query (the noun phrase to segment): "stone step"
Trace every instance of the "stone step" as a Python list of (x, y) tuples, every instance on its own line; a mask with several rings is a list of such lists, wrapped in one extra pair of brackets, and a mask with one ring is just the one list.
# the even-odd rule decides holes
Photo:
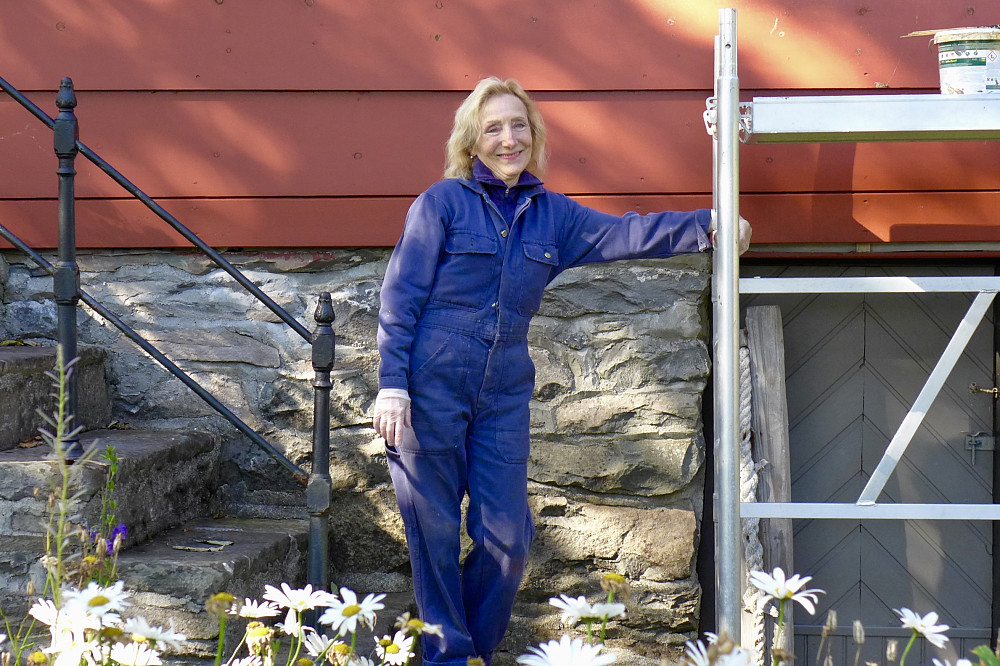
[[(215, 439), (204, 433), (183, 433), (130, 430), (95, 430), (81, 434), (80, 440), (85, 449), (103, 453), (108, 446), (113, 446), (120, 461), (113, 496), (117, 505), (114, 513), (116, 522), (124, 523), (128, 530), (126, 545), (142, 542), (165, 530), (196, 518), (215, 515), (219, 510), (217, 495), (219, 463)], [(0, 605), (5, 609), (21, 604), (23, 592), (30, 580), (40, 592), (46, 575), (38, 559), (44, 552), (43, 537), (48, 516), (46, 504), (50, 494), (60, 481), (60, 469), (47, 445), (0, 450)], [(94, 527), (100, 524), (102, 494), (108, 475), (108, 462), (98, 456), (79, 467), (79, 523)]]
[[(215, 654), (219, 632), (218, 618), (205, 611), (205, 601), (214, 594), (225, 591), (241, 600), (247, 597), (261, 600), (265, 585), (286, 582), (293, 587), (301, 587), (304, 583), (307, 556), (308, 522), (300, 520), (210, 519), (193, 521), (121, 553), (119, 561), (119, 574), (128, 589), (133, 590), (132, 605), (124, 615), (145, 617), (150, 623), (174, 627), (189, 638), (184, 653), (188, 656), (209, 656)], [(246, 622), (234, 620), (228, 624), (226, 635), (227, 655), (239, 644)], [(233, 542), (223, 547), (205, 542)]]
[[(35, 438), (44, 422), (38, 413), (39, 409), (49, 415), (55, 410), (56, 405), (53, 396), (53, 380), (44, 373), (55, 370), (56, 347), (0, 346), (0, 451), (14, 448), (20, 443)], [(106, 378), (105, 363), (106, 354), (104, 350), (92, 347), (80, 347), (78, 355), (79, 359), (75, 367), (78, 387), (78, 412), (77, 423), (87, 429), (107, 426), (111, 421), (111, 395)]]

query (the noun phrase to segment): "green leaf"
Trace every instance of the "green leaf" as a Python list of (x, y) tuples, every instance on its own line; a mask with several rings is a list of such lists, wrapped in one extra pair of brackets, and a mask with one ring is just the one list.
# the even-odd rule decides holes
[(990, 647), (987, 645), (980, 645), (972, 650), (973, 654), (980, 658), (981, 662), (985, 666), (1000, 666), (1000, 660)]

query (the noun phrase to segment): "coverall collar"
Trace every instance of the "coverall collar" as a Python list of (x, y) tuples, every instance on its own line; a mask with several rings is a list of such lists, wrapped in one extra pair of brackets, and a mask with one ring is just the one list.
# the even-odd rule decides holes
[(473, 179), (484, 184), (499, 186), (508, 189), (521, 188), (525, 188), (529, 186), (538, 186), (542, 185), (542, 181), (525, 169), (520, 175), (518, 181), (512, 188), (507, 188), (506, 184), (494, 175), (478, 157), (474, 161), (472, 171)]

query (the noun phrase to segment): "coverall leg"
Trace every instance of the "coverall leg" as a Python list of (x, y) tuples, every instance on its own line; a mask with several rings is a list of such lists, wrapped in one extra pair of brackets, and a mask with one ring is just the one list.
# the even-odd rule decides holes
[[(469, 656), (481, 656), (488, 662), (506, 629), (534, 531), (527, 503), (528, 404), (533, 384), (533, 372), (524, 335), (488, 338), (434, 328), (418, 327), (410, 384), (411, 412), (417, 444), (388, 450), (390, 468), (409, 545), (415, 593), (422, 620), (442, 626), (443, 637), (422, 636), (424, 664), (464, 666)], [(460, 562), (461, 502), (467, 492), (470, 498), (466, 529), (474, 545), (462, 566)]]

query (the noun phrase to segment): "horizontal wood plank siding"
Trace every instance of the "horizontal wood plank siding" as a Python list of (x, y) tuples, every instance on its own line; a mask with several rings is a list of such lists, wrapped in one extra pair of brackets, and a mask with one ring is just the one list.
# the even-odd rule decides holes
[(358, 0), (350, 2), (323, 0), (75, 0), (30, 0), (5, 11), (0, 30), (5, 52), (4, 76), (25, 90), (47, 90), (69, 67), (83, 90), (468, 90), (483, 74), (517, 76), (533, 90), (642, 90), (711, 89), (713, 45), (720, 6), (739, 10), (740, 74), (747, 88), (874, 88), (876, 81), (897, 88), (936, 87), (936, 59), (928, 57), (927, 38), (901, 40), (899, 36), (918, 29), (997, 23), (983, 5), (978, 16), (970, 3), (938, 0), (885, 0), (863, 3), (840, 0), (489, 0)]
[[(927, 192), (917, 193), (745, 194), (740, 201), (743, 215), (755, 221), (753, 242), (766, 244), (920, 242), (931, 238), (943, 242), (1000, 242), (1000, 226), (992, 221), (1000, 207), (1000, 192)], [(161, 206), (212, 245), (231, 247), (391, 246), (397, 240), (412, 197), (307, 197), (299, 198), (187, 199), (160, 199)], [(142, 204), (132, 199), (82, 199), (77, 203), (78, 241), (81, 247), (189, 247), (188, 243)], [(0, 200), (0, 221), (31, 245), (41, 248), (56, 246), (56, 201), (38, 200)], [(710, 207), (711, 194), (691, 195), (650, 195), (576, 196), (581, 203), (609, 212), (680, 210)]]
[[(212, 243), (234, 247), (388, 245), (396, 241), (408, 203), (442, 174), (443, 150), (455, 108), (480, 75), (495, 73), (519, 77), (540, 102), (549, 130), (552, 157), (546, 185), (612, 211), (708, 206), (711, 190), (711, 142), (701, 118), (712, 84), (712, 45), (721, 6), (739, 8), (742, 96), (854, 91), (936, 92), (938, 67), (925, 38), (900, 39), (910, 30), (980, 24), (984, 19), (957, 2), (891, 0), (868, 7), (840, 0), (823, 4), (812, 0), (534, 2), (376, 1), (345, 3), (302, 0), (154, 0), (127, 2), (36, 0), (6, 12), (0, 30), (7, 56), (0, 73), (53, 116), (55, 89), (61, 76), (72, 75), (78, 90), (81, 140)], [(998, 240), (993, 214), (1000, 185), (1000, 152), (987, 142), (746, 146), (741, 153), (742, 204), (760, 243)], [(0, 222), (42, 248), (54, 243), (56, 178), (51, 132), (6, 96), (0, 98)], [(85, 246), (171, 247), (184, 242), (81, 157), (77, 160), (80, 239)]]

